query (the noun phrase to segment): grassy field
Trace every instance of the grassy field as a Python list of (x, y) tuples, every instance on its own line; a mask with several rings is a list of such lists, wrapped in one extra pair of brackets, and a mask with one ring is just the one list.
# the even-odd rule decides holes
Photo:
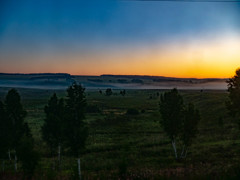
[[(162, 94), (165, 90), (127, 90), (125, 97), (119, 94), (120, 90), (114, 90), (112, 96), (106, 96), (96, 91), (87, 90), (86, 93), (87, 102), (89, 106), (97, 106), (101, 112), (86, 113), (86, 122), (89, 124), (90, 134), (87, 141), (86, 152), (81, 158), (82, 171), (84, 179), (162, 179), (225, 179), (234, 178), (238, 179), (240, 167), (240, 133), (238, 125), (234, 118), (229, 117), (225, 104), (228, 95), (226, 91), (180, 91), (186, 103), (192, 102), (199, 110), (201, 115), (201, 120), (199, 124), (199, 133), (193, 144), (190, 148), (186, 160), (176, 161), (174, 157), (174, 153), (169, 139), (163, 131), (159, 123), (160, 116), (159, 109), (159, 98), (158, 93)], [(62, 162), (60, 170), (53, 170), (53, 161), (47, 147), (41, 138), (41, 127), (43, 124), (44, 114), (43, 110), (50, 96), (55, 92), (60, 97), (65, 97), (65, 91), (60, 90), (56, 91), (51, 90), (19, 89), (18, 90), (22, 97), (22, 102), (28, 113), (26, 120), (30, 125), (35, 141), (36, 148), (41, 154), (41, 161), (36, 172), (36, 179), (67, 179), (74, 176), (75, 168), (75, 159), (68, 156), (68, 150), (64, 149)], [(125, 112), (131, 108), (137, 109), (140, 113), (136, 115), (129, 115)], [(9, 88), (0, 88), (0, 98), (3, 99)]]

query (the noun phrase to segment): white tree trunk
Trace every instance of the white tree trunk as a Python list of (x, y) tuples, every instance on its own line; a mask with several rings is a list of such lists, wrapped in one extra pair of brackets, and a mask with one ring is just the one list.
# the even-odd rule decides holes
[(11, 162), (11, 153), (9, 149), (8, 152), (9, 159)]
[(175, 145), (175, 140), (172, 140), (172, 144), (174, 151), (176, 159), (178, 158), (177, 154), (176, 143)]
[(15, 151), (15, 163), (14, 161), (15, 172), (17, 172), (17, 156)]
[(79, 179), (81, 180), (81, 171), (80, 162), (80, 158), (77, 159), (78, 165), (78, 171)]

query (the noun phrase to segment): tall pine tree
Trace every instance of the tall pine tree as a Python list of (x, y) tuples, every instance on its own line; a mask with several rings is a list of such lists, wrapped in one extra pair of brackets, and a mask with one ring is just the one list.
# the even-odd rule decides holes
[(239, 122), (238, 122), (240, 126), (240, 69), (237, 69), (234, 76), (231, 78), (227, 80), (228, 89), (229, 95), (229, 99), (226, 104), (228, 109), (231, 116), (236, 117), (238, 118)]
[(8, 135), (9, 137), (7, 130), (8, 132), (9, 126), (9, 124), (6, 117), (6, 112), (4, 104), (3, 104), (1, 100), (0, 103), (0, 159), (2, 159), (2, 168), (4, 171), (4, 164), (5, 164), (4, 160), (6, 156), (8, 148), (9, 148), (9, 143), (8, 145), (9, 140)]
[(182, 97), (175, 88), (169, 92), (164, 93), (161, 97), (159, 105), (160, 107), (160, 111), (162, 118), (160, 122), (163, 127), (164, 130), (171, 140), (175, 155), (176, 158), (178, 158), (178, 156), (176, 146), (176, 140), (178, 137), (181, 131), (183, 116), (183, 107), (184, 109), (183, 99)]
[(71, 150), (73, 154), (77, 159), (78, 165), (78, 170), (79, 176), (81, 179), (80, 159), (80, 155), (84, 152), (85, 144), (88, 134), (88, 129), (84, 121), (85, 116), (86, 100), (84, 90), (86, 89), (76, 83), (73, 83), (67, 90), (66, 109), (65, 128), (66, 142), (68, 146)]
[(8, 92), (5, 99), (6, 113), (6, 120), (7, 120), (9, 124), (9, 128), (7, 133), (9, 136), (9, 140), (8, 145), (9, 143), (9, 149), (13, 149), (15, 152), (15, 171), (17, 171), (17, 156), (16, 149), (21, 139), (25, 133), (29, 133), (29, 129), (27, 124), (25, 123), (24, 122), (24, 117), (25, 119), (27, 113), (26, 112), (23, 108), (21, 101), (20, 95), (18, 93), (15, 89), (12, 89), (8, 91)]
[[(184, 105), (182, 96), (178, 93), (177, 89), (174, 89), (169, 92), (164, 93), (161, 97), (160, 104), (159, 102), (160, 108), (160, 112), (162, 117), (160, 122), (164, 130), (171, 140), (175, 155), (176, 159), (181, 158), (186, 158), (188, 148), (191, 146), (194, 137), (196, 136), (197, 132), (197, 128), (200, 117), (198, 110), (196, 109), (195, 108), (193, 104), (189, 104), (186, 108)], [(183, 144), (182, 151), (181, 155), (179, 155), (176, 147), (176, 139), (180, 140), (181, 144)]]
[(58, 99), (58, 98), (55, 92), (48, 102), (48, 104), (49, 105), (45, 106), (44, 111), (46, 115), (46, 118), (43, 120), (45, 121), (43, 126), (42, 129), (42, 134), (43, 138), (47, 143), (50, 146), (52, 154), (58, 147), (58, 160), (60, 165), (61, 153), (61, 151), (64, 139), (64, 134), (63, 130), (64, 126), (63, 122), (64, 116), (64, 111), (65, 113), (64, 107), (64, 103), (63, 99)]

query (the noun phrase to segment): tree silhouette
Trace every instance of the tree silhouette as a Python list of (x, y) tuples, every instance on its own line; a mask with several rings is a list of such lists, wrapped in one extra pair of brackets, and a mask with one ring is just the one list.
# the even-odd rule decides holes
[(88, 130), (86, 125), (84, 121), (85, 115), (86, 102), (84, 90), (86, 89), (76, 83), (73, 83), (67, 90), (66, 106), (66, 110), (65, 127), (66, 143), (72, 152), (73, 154), (77, 159), (78, 165), (78, 169), (79, 177), (81, 178), (80, 160), (80, 156), (84, 151), (86, 139), (88, 135)]
[(175, 155), (176, 158), (178, 158), (178, 156), (176, 146), (176, 138), (179, 136), (181, 128), (182, 128), (183, 112), (183, 99), (181, 95), (178, 92), (176, 88), (175, 88), (169, 92), (167, 92), (162, 95), (161, 96), (159, 105), (160, 107), (160, 111), (162, 118), (160, 122), (163, 127), (164, 130), (171, 140)]
[[(160, 111), (162, 118), (160, 121), (161, 125), (162, 125), (164, 130), (171, 140), (175, 155), (176, 159), (181, 158), (186, 158), (188, 148), (191, 146), (193, 140), (197, 133), (197, 128), (200, 117), (198, 110), (196, 110), (193, 104), (189, 104), (186, 108), (184, 105), (182, 96), (179, 94), (176, 88), (175, 88), (169, 92), (167, 92), (162, 95), (161, 96), (159, 106), (160, 104)], [(182, 149), (182, 153), (179, 157), (176, 146), (176, 140), (179, 139), (183, 145)]]
[(19, 144), (20, 140), (26, 132), (28, 135), (29, 131), (28, 124), (24, 123), (24, 117), (25, 119), (27, 113), (26, 112), (23, 108), (21, 103), (21, 99), (19, 94), (18, 93), (15, 89), (12, 89), (8, 91), (8, 92), (5, 99), (6, 113), (7, 116), (6, 117), (10, 124), (8, 133), (9, 135), (9, 142), (10, 146), (9, 147), (15, 151), (15, 171), (17, 171), (17, 158), (16, 149)]
[(45, 122), (42, 128), (42, 135), (44, 140), (46, 141), (50, 148), (52, 153), (53, 153), (56, 148), (58, 147), (58, 161), (60, 166), (61, 152), (61, 148), (63, 143), (64, 137), (64, 115), (65, 111), (64, 107), (64, 103), (63, 99), (58, 99), (58, 98), (55, 92), (48, 102), (48, 104), (49, 105), (45, 106), (44, 111), (46, 115), (46, 117), (44, 120)]
[[(7, 120), (6, 116), (6, 112), (4, 104), (3, 104), (1, 100), (0, 103), (0, 159), (2, 159), (3, 163), (2, 161), (3, 167), (5, 163), (4, 161), (5, 157), (5, 153), (6, 154), (9, 147), (9, 135), (8, 131), (9, 127), (9, 122)], [(4, 170), (4, 166), (3, 168)]]
[[(231, 116), (235, 116), (239, 117), (240, 115), (240, 69), (237, 69), (235, 75), (227, 81), (229, 95), (229, 99), (226, 103), (228, 109)], [(240, 124), (240, 119), (239, 122)]]
[(126, 92), (125, 89), (121, 91), (120, 90), (120, 94), (123, 96), (125, 96)]
[(107, 97), (108, 96), (112, 95), (112, 89), (111, 88), (107, 88), (105, 94), (106, 92)]

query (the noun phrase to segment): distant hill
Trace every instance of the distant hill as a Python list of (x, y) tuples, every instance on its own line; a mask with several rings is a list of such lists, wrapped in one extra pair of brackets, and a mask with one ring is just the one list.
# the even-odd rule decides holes
[(66, 73), (26, 73), (28, 74), (22, 73), (0, 73), (0, 75), (9, 75), (16, 76), (20, 75), (31, 76), (39, 76), (39, 75), (44, 76), (48, 76), (51, 75), (49, 76), (59, 75), (68, 76), (72, 76), (70, 74)]
[(141, 75), (116, 75), (106, 74), (102, 74), (104, 75), (100, 75), (100, 77), (105, 77), (120, 78), (143, 79), (148, 79), (152, 80), (156, 82), (167, 81), (181, 81), (183, 82), (186, 81), (184, 82), (195, 81), (208, 82), (213, 81), (219, 81), (228, 80), (225, 78), (199, 78), (201, 79), (197, 78), (179, 78), (173, 77), (157, 76)]

